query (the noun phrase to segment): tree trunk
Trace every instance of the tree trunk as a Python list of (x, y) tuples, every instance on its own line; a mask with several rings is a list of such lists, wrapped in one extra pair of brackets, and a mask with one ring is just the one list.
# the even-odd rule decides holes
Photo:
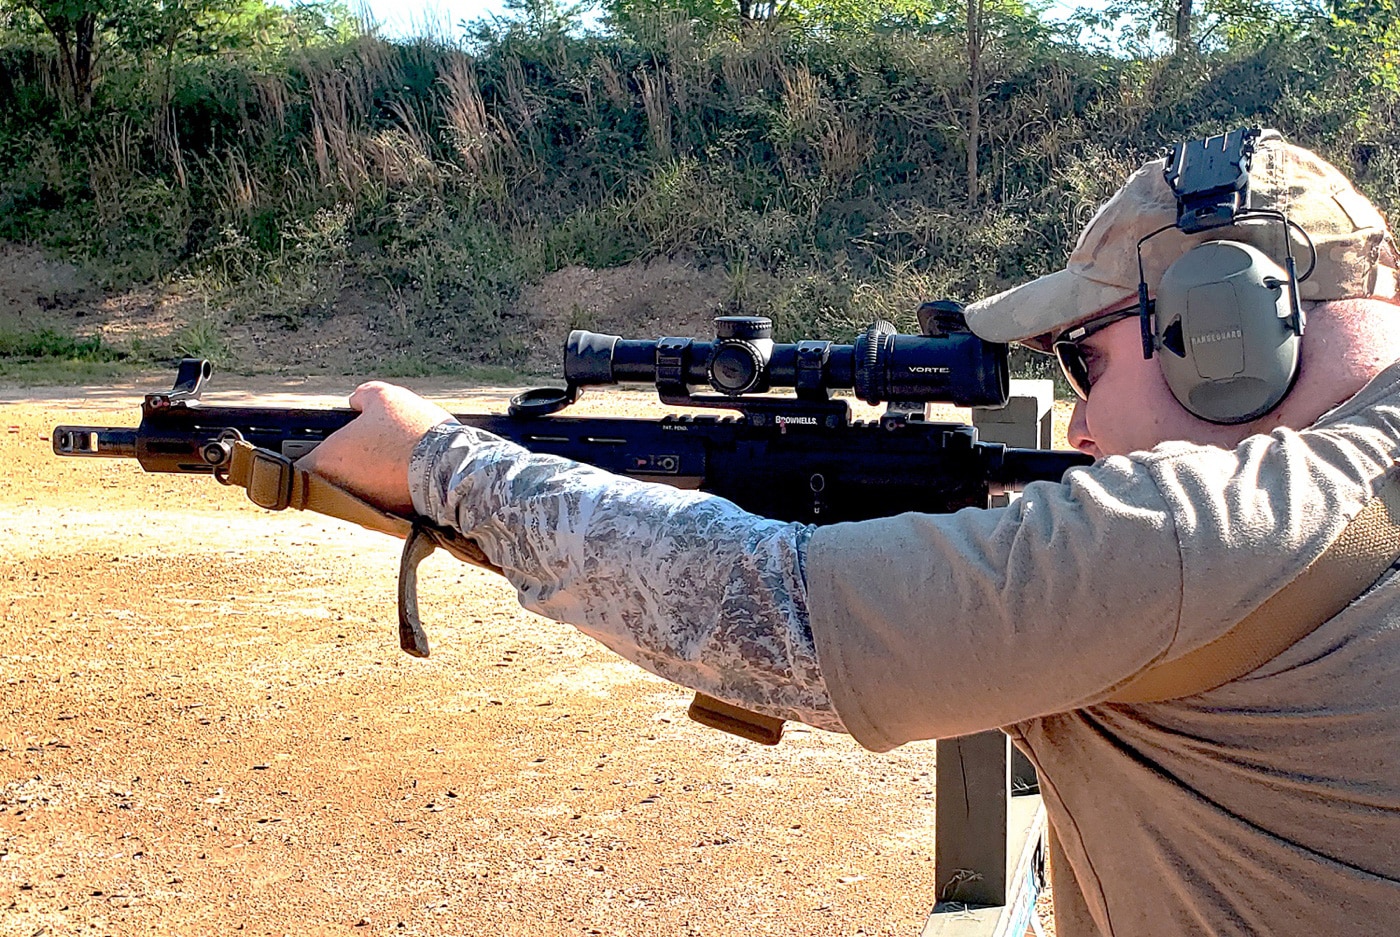
[(81, 109), (87, 110), (91, 104), (97, 49), (97, 15), (88, 11), (79, 17), (75, 26), (75, 85), (74, 89), (75, 99)]
[(1183, 55), (1189, 53), (1193, 48), (1191, 29), (1193, 16), (1192, 0), (1177, 0), (1174, 27), (1174, 35), (1175, 51), (1177, 55)]
[(86, 111), (91, 104), (94, 75), (97, 58), (98, 15), (90, 10), (75, 17), (60, 14), (48, 15), (32, 2), (28, 7), (37, 14), (54, 40), (59, 52), (62, 74), (72, 95), (73, 101), (80, 109)]
[(66, 20), (49, 27), (59, 51), (61, 72), (70, 92), (77, 87), (77, 81), (74, 58), (71, 44), (69, 40)]
[(969, 207), (975, 207), (979, 200), (980, 187), (978, 169), (978, 155), (980, 147), (980, 120), (982, 85), (982, 70), (981, 55), (982, 49), (981, 32), (983, 7), (981, 0), (967, 0), (967, 52), (969, 72), (969, 90), (966, 131), (966, 166), (967, 200)]

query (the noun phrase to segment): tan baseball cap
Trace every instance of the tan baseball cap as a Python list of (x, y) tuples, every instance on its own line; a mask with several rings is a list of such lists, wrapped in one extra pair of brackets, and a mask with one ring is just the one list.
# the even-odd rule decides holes
[[(1165, 158), (1145, 164), (1098, 210), (1080, 236), (1065, 268), (969, 305), (965, 312), (970, 329), (985, 341), (1020, 342), (1045, 352), (1058, 333), (1101, 312), (1136, 301), (1139, 279), (1137, 244), (1142, 237), (1176, 222), (1176, 200), (1163, 175)], [(1279, 210), (1307, 232), (1317, 252), (1316, 266), (1299, 290), (1304, 301), (1395, 295), (1400, 254), (1384, 217), (1335, 167), (1312, 152), (1286, 142), (1276, 130), (1264, 130), (1257, 141), (1250, 169), (1249, 208)], [(1172, 227), (1142, 244), (1142, 268), (1151, 295), (1166, 268), (1191, 247), (1206, 240), (1239, 240), (1255, 245), (1282, 264), (1285, 258), (1285, 227), (1277, 220), (1255, 219), (1189, 236)], [(1300, 233), (1291, 230), (1293, 256), (1300, 275), (1306, 271), (1313, 255)]]

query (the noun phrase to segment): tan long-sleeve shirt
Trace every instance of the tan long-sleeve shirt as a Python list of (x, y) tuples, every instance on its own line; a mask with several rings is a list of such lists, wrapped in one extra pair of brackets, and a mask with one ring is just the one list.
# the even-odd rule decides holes
[(1392, 934), (1400, 927), (1400, 579), (1392, 570), (1349, 607), (1272, 661), (1213, 692), (1145, 706), (1106, 703), (1112, 688), (1151, 663), (1178, 657), (1218, 637), (1300, 572), (1362, 507), (1400, 452), (1400, 366), (1394, 366), (1309, 430), (1253, 437), (1234, 451), (1172, 444), (1070, 473), (1065, 485), (1034, 484), (1008, 511), (904, 516), (817, 529), (808, 546), (806, 571), (813, 632), (828, 691), (846, 728), (865, 745), (882, 750), (909, 740), (1003, 726), (1036, 764), (1051, 817), (1098, 928), (1105, 936)]

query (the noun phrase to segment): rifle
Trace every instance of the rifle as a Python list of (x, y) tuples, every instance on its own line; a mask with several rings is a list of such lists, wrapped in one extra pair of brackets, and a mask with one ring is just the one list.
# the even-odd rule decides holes
[[(990, 498), (1037, 480), (1058, 480), (1068, 468), (1092, 461), (1079, 453), (1015, 448), (979, 440), (975, 427), (926, 419), (927, 403), (938, 402), (968, 407), (1003, 407), (1010, 393), (1007, 347), (978, 339), (967, 329), (959, 304), (939, 301), (919, 308), (920, 335), (900, 334), (888, 323), (877, 320), (848, 346), (827, 341), (773, 342), (768, 318), (739, 316), (717, 317), (715, 341), (676, 337), (648, 341), (574, 330), (564, 346), (564, 388), (537, 388), (514, 396), (507, 414), (462, 414), (456, 419), (542, 453), (554, 454), (626, 476), (718, 494), (755, 513), (781, 520), (820, 524), (867, 519), (908, 511), (940, 513), (988, 505)], [(207, 405), (199, 399), (214, 370), (205, 359), (182, 359), (171, 391), (146, 395), (137, 429), (60, 425), (52, 433), (53, 452), (64, 457), (133, 458), (147, 471), (203, 475), (244, 488), (253, 502), (272, 511), (293, 507), (319, 511), (406, 538), (398, 585), (400, 644), (408, 653), (427, 657), (429, 646), (416, 609), (416, 566), (438, 546), (471, 563), (496, 569), (473, 542), (455, 531), (381, 512), (293, 464), (357, 414), (348, 408), (305, 409)], [(588, 387), (626, 382), (653, 383), (663, 404), (737, 411), (737, 416), (670, 415), (659, 420), (559, 416)], [(697, 693), (688, 714), (704, 724), (770, 745), (780, 740), (783, 722)], [(829, 392), (852, 388), (859, 399), (886, 407), (877, 421), (853, 421), (849, 404)], [(774, 387), (793, 387), (793, 395), (769, 396)]]

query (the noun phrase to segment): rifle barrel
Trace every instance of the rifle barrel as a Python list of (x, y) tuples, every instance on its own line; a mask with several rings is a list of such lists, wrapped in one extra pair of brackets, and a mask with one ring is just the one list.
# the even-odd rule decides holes
[(1023, 490), (1028, 483), (1042, 480), (1059, 481), (1062, 475), (1071, 468), (1091, 465), (1094, 461), (1093, 457), (1072, 450), (1050, 450), (1007, 447), (1001, 456), (1000, 463), (990, 471), (990, 479), (1002, 493)]

